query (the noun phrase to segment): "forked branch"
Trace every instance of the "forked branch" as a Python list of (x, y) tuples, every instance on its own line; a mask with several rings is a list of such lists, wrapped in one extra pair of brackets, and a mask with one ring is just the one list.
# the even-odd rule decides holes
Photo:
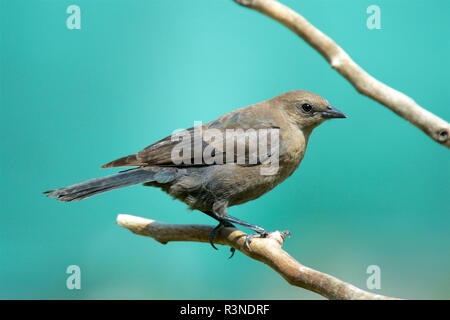
[[(246, 233), (234, 228), (222, 228), (217, 234), (214, 243), (232, 247), (253, 259), (264, 263), (281, 275), (288, 283), (317, 293), (329, 299), (338, 299), (345, 300), (356, 299), (373, 300), (396, 299), (364, 291), (332, 276), (315, 270), (301, 264), (282, 249), (284, 238), (283, 234), (277, 231), (272, 233), (266, 238), (254, 238), (250, 243), (248, 250), (245, 246)], [(209, 234), (214, 226), (198, 225), (167, 224), (135, 216), (120, 214), (117, 218), (117, 224), (139, 235), (150, 237), (163, 244), (174, 241), (204, 242), (209, 244)]]

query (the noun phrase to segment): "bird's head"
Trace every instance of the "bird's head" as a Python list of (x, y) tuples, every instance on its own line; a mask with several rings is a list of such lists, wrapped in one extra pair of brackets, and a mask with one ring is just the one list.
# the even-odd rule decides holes
[(346, 118), (346, 115), (331, 106), (327, 100), (316, 94), (302, 90), (294, 90), (296, 91), (291, 91), (278, 96), (273, 99), (277, 106), (281, 106), (289, 118), (289, 120), (303, 130), (311, 130), (326, 120), (334, 118)]

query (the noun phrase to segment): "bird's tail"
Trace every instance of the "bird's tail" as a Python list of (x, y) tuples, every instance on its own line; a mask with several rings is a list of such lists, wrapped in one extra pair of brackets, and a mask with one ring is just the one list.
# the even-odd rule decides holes
[(104, 177), (89, 180), (66, 187), (61, 188), (44, 192), (49, 197), (57, 197), (57, 201), (72, 201), (81, 200), (93, 196), (93, 195), (109, 191), (115, 189), (133, 185), (146, 182), (154, 181), (155, 172), (141, 168), (135, 168)]

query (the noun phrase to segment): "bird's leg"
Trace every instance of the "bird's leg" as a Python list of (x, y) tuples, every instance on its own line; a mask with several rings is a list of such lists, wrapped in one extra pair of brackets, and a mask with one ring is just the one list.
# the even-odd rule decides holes
[(269, 232), (263, 228), (257, 225), (246, 222), (234, 217), (227, 215), (222, 217), (223, 220), (228, 222), (230, 223), (234, 223), (240, 225), (249, 229), (256, 232), (257, 233), (264, 236), (268, 235)]

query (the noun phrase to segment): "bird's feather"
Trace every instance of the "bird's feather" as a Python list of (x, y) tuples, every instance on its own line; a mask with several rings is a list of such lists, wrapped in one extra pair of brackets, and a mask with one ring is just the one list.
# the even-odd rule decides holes
[[(225, 163), (230, 160), (241, 165), (255, 165), (261, 163), (264, 157), (260, 157), (258, 153), (259, 149), (248, 146), (258, 146), (259, 129), (279, 129), (278, 125), (274, 122), (273, 118), (261, 116), (261, 112), (258, 113), (258, 105), (254, 105), (249, 107), (231, 112), (200, 127), (192, 127), (184, 131), (183, 134), (190, 137), (189, 139), (176, 139), (171, 135), (147, 147), (136, 154), (126, 156), (103, 165), (102, 168), (122, 167), (131, 166), (173, 166), (180, 167), (203, 166), (211, 164), (211, 159), (208, 161), (207, 157), (203, 157), (204, 153), (223, 158), (221, 163)], [(182, 154), (182, 163), (174, 162), (173, 150), (176, 146), (178, 150), (191, 150), (190, 154)], [(271, 143), (270, 136), (267, 140), (266, 147), (268, 153), (265, 158), (270, 157)], [(236, 134), (233, 140), (227, 140), (227, 134)], [(227, 149), (227, 141), (234, 144)], [(238, 162), (238, 155), (242, 158)], [(231, 157), (227, 152), (231, 154), (231, 150), (233, 153)], [(216, 139), (218, 135), (222, 139)], [(248, 130), (253, 128), (253, 132)], [(211, 137), (215, 134), (216, 138)]]

